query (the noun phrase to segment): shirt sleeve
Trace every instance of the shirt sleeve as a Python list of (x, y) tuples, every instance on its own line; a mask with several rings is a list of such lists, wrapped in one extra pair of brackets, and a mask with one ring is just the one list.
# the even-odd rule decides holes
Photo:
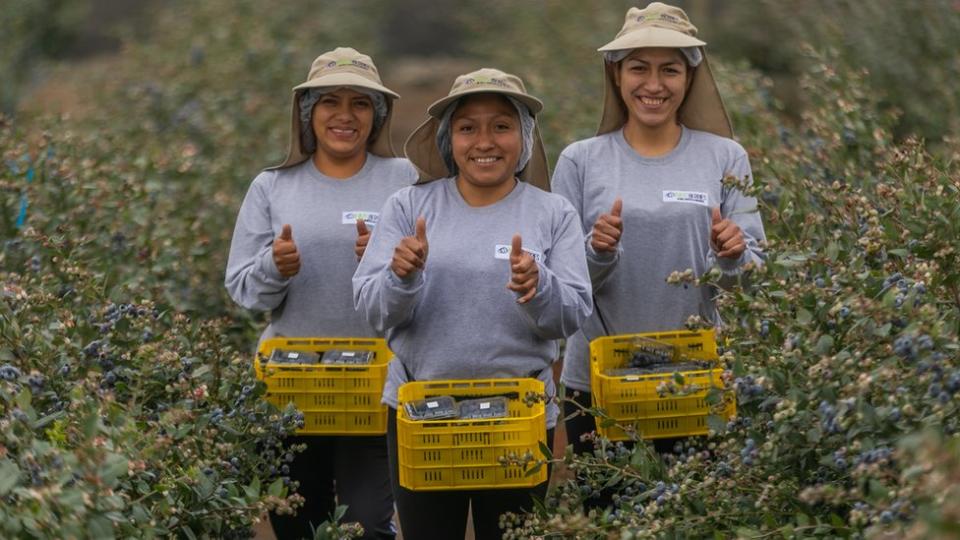
[(592, 290), (599, 290), (608, 279), (616, 267), (622, 253), (622, 244), (618, 243), (616, 251), (609, 253), (598, 253), (592, 249), (591, 242), (593, 223), (586, 223), (586, 215), (584, 207), (584, 173), (572, 154), (569, 148), (563, 152), (558, 160), (551, 182), (551, 190), (567, 199), (574, 206), (584, 237), (584, 251), (589, 275), (592, 285)]
[(352, 279), (355, 307), (376, 331), (382, 333), (389, 329), (406, 323), (412, 318), (424, 286), (424, 271), (416, 272), (412, 279), (402, 280), (390, 269), (394, 250), (404, 236), (413, 236), (415, 219), (402, 205), (402, 195), (409, 192), (405, 189), (391, 196), (384, 205), (377, 225), (372, 232), (370, 240), (363, 257)]
[(516, 304), (522, 315), (536, 334), (545, 339), (559, 339), (568, 337), (577, 331), (593, 310), (592, 295), (584, 250), (583, 236), (576, 211), (564, 202), (559, 223), (553, 232), (553, 245), (546, 263), (538, 262), (539, 276), (537, 291), (531, 300), (523, 304)]
[[(718, 266), (724, 275), (719, 282), (722, 287), (727, 288), (737, 283), (743, 274), (743, 268), (749, 263), (759, 265), (764, 263), (766, 256), (759, 244), (765, 240), (765, 234), (756, 198), (747, 196), (738, 188), (734, 186), (724, 185), (722, 189), (721, 215), (734, 221), (742, 230), (746, 246), (745, 251), (738, 259), (718, 258), (711, 247), (708, 256), (708, 267)], [(736, 160), (729, 174), (745, 182), (746, 185), (752, 185), (753, 179), (751, 168), (745, 151)]]
[(281, 275), (274, 262), (272, 252), (274, 238), (280, 233), (272, 228), (269, 198), (265, 194), (264, 176), (259, 176), (252, 184), (242, 203), (235, 226), (225, 276), (225, 285), (231, 298), (240, 305), (248, 309), (261, 310), (271, 310), (277, 308), (284, 300), (290, 280)]

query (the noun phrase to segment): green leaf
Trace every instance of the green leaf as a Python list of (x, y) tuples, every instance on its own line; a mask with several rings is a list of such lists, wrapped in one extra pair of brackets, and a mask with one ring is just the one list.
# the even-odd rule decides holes
[(798, 308), (797, 312), (797, 316), (796, 318), (799, 324), (803, 325), (807, 325), (812, 321), (813, 317), (811, 313), (807, 310), (803, 308)]
[(726, 427), (727, 423), (724, 419), (717, 415), (708, 415), (706, 419), (708, 428), (716, 433), (721, 434), (726, 432)]
[(192, 529), (186, 526), (182, 526), (180, 530), (182, 531), (185, 537), (191, 540), (197, 540), (197, 536), (195, 534), (192, 530)]
[(543, 462), (538, 462), (532, 467), (531, 467), (525, 471), (524, 476), (527, 477), (532, 476), (539, 473), (543, 466)]
[(889, 249), (887, 252), (890, 254), (895, 255), (901, 258), (907, 258), (909, 255), (909, 251), (905, 249), (901, 248), (896, 248), (894, 249)]
[(834, 343), (834, 339), (829, 335), (822, 335), (818, 341), (814, 349), (817, 354), (824, 355), (829, 353), (833, 349)]
[(212, 368), (208, 363), (199, 367), (192, 372), (191, 376), (194, 378), (199, 378), (211, 372)]
[(87, 525), (89, 534), (91, 538), (101, 539), (106, 540), (115, 538), (113, 528), (113, 524), (109, 519), (102, 515), (95, 515), (90, 518)]
[(101, 480), (107, 485), (113, 487), (117, 479), (126, 474), (129, 470), (128, 461), (124, 456), (112, 453), (107, 455), (104, 460), (100, 476)]
[(826, 249), (826, 254), (829, 259), (833, 261), (836, 261), (840, 251), (839, 245), (835, 242), (830, 242)]
[(819, 442), (822, 437), (822, 433), (820, 429), (815, 427), (807, 431), (807, 441), (815, 444)]
[(553, 458), (552, 452), (549, 446), (543, 441), (539, 441), (539, 448), (542, 455), (545, 459), (549, 460)]
[(284, 489), (284, 485), (282, 479), (278, 478), (268, 487), (268, 494), (275, 497), (281, 497)]
[(674, 372), (673, 375), (674, 382), (676, 382), (676, 384), (681, 385), (681, 386), (685, 384), (685, 379), (682, 374), (683, 373), (678, 372)]
[(0, 459), (0, 496), (4, 496), (9, 493), (12, 488), (17, 485), (20, 475), (20, 469), (16, 463), (8, 459)]
[(260, 495), (261, 490), (261, 486), (259, 478), (255, 477), (249, 485), (243, 488), (247, 499), (250, 501), (258, 500)]

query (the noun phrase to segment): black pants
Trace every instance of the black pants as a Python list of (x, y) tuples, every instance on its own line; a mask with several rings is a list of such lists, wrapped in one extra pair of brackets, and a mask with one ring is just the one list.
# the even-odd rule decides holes
[[(468, 509), (472, 509), (472, 516), (476, 540), (494, 540), (502, 538), (502, 532), (499, 527), (499, 516), (504, 513), (531, 510), (533, 497), (543, 499), (546, 493), (548, 480), (532, 488), (434, 491), (412, 491), (399, 486), (399, 469), (398, 462), (396, 409), (389, 408), (387, 441), (392, 485), (400, 522), (400, 527), (404, 540), (461, 540), (465, 534)], [(547, 441), (552, 441), (553, 429), (547, 431)]]
[(359, 522), (365, 529), (364, 539), (394, 539), (395, 535), (392, 520), (394, 510), (389, 478), (387, 451), (384, 436), (297, 436), (288, 438), (289, 444), (307, 444), (306, 450), (296, 455), (290, 467), (290, 479), (299, 482), (298, 492), (305, 498), (305, 504), (295, 516), (281, 516), (271, 513), (270, 520), (278, 540), (312, 539), (311, 523), (315, 527), (330, 517), (337, 504), (348, 506), (344, 522)]

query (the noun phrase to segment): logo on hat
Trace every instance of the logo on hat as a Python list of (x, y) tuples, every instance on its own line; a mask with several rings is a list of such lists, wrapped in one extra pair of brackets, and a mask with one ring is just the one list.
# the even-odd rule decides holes
[(324, 69), (330, 69), (339, 67), (350, 66), (356, 67), (368, 71), (372, 70), (370, 65), (358, 60), (344, 59), (340, 60), (333, 60), (327, 63), (324, 67)]
[(499, 78), (483, 76), (475, 76), (464, 81), (464, 86), (483, 85), (492, 85), (506, 88), (509, 86), (507, 82)]

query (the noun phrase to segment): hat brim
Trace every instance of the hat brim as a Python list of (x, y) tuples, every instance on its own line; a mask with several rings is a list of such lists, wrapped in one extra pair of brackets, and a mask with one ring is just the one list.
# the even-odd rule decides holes
[(447, 96), (431, 104), (428, 109), (428, 114), (433, 117), (439, 119), (450, 104), (457, 100), (469, 95), (481, 94), (485, 93), (502, 94), (513, 98), (521, 102), (530, 110), (531, 114), (536, 115), (542, 111), (543, 107), (543, 103), (539, 100), (527, 94), (507, 90), (493, 89), (485, 87), (481, 88), (471, 89), (452, 95)]
[[(733, 129), (706, 55), (701, 64), (695, 69), (694, 78), (683, 104), (677, 113), (680, 123), (691, 129), (709, 132), (727, 138), (733, 138)], [(605, 85), (603, 110), (597, 136), (620, 129), (627, 121), (628, 113), (620, 95), (613, 75), (616, 65), (602, 60)]]
[(634, 30), (617, 38), (597, 50), (601, 52), (649, 47), (660, 47), (679, 48), (705, 46), (706, 43), (692, 36), (673, 30), (656, 27), (649, 27)]
[[(387, 112), (385, 120), (373, 139), (367, 141), (367, 151), (378, 156), (389, 158), (398, 156), (393, 147), (391, 137), (391, 127), (393, 112), (393, 101), (399, 98), (398, 94), (361, 77), (347, 74), (346, 77), (340, 75), (324, 77), (323, 84), (314, 84), (310, 81), (294, 87), (292, 97), (290, 133), (287, 156), (281, 164), (268, 168), (267, 170), (281, 169), (296, 165), (308, 159), (311, 155), (303, 151), (300, 134), (299, 105), (298, 101), (301, 90), (310, 88), (352, 86), (357, 86), (382, 92), (386, 96)], [(330, 83), (333, 78), (349, 78), (352, 82), (342, 84)], [(356, 82), (361, 80), (363, 84)]]
[(307, 81), (294, 87), (293, 90), (297, 91), (310, 88), (354, 86), (368, 89), (378, 91), (393, 99), (399, 99), (399, 95), (382, 85), (376, 83), (367, 78), (351, 73), (335, 73)]
[[(417, 185), (452, 176), (451, 172), (447, 168), (440, 154), (436, 141), (436, 137), (440, 123), (439, 119), (432, 115), (409, 136), (404, 145), (404, 150), (407, 158), (416, 168), (419, 174)], [(539, 128), (535, 125), (534, 132), (534, 142), (530, 160), (518, 176), (520, 180), (533, 185), (545, 191), (549, 191), (549, 170), (545, 150)]]

